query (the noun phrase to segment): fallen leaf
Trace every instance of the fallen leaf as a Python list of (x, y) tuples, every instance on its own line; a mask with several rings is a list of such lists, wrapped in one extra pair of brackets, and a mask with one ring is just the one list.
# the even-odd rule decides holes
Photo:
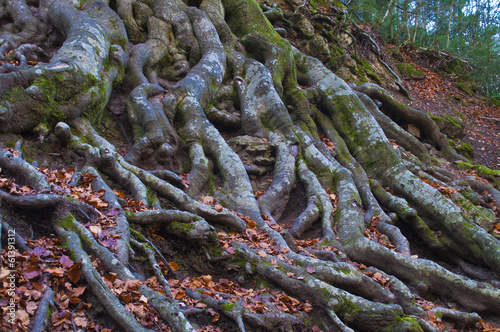
[(257, 225), (255, 221), (251, 220), (249, 222), (248, 220), (247, 227), (251, 229), (255, 229)]
[(263, 258), (267, 257), (267, 253), (261, 250), (257, 252), (257, 255)]
[(75, 325), (79, 326), (80, 327), (86, 328), (88, 325), (88, 320), (84, 317), (75, 317), (74, 319)]
[(63, 254), (60, 259), (59, 261), (64, 268), (69, 268), (74, 265), (74, 262), (67, 256)]
[[(36, 270), (33, 271), (29, 272), (24, 272), (23, 275), (25, 278), (29, 280), (34, 278), (40, 275), (40, 271)], [(8, 273), (10, 273), (10, 271), (8, 270), (4, 270)], [(1, 279), (1, 275), (0, 277)]]
[(206, 196), (202, 195), (201, 198), (201, 199), (204, 204), (211, 205), (215, 203), (215, 202), (214, 198), (210, 196)]
[(46, 269), (45, 272), (47, 272), (55, 276), (62, 277), (65, 275), (65, 269), (58, 267), (50, 267)]
[(68, 279), (74, 284), (75, 284), (80, 280), (81, 274), (81, 262), (79, 262), (70, 267), (72, 268), (70, 268), (67, 273), (68, 277)]
[(27, 301), (25, 306), (28, 313), (28, 314), (33, 315), (38, 307), (38, 306), (35, 302), (31, 301)]
[(186, 294), (185, 291), (181, 290), (179, 290), (174, 294), (174, 298), (178, 300), (182, 299)]
[(20, 321), (23, 326), (27, 326), (29, 324), (30, 320), (29, 315), (25, 310), (20, 309), (16, 311), (16, 317), (18, 321)]
[(102, 227), (99, 225), (92, 225), (88, 227), (90, 228), (89, 229), (94, 236), (97, 236), (101, 234), (102, 232)]
[(73, 292), (72, 295), (76, 297), (80, 297), (78, 296), (82, 295), (86, 288), (86, 286), (81, 286), (83, 287), (79, 287), (73, 288)]
[(179, 267), (177, 263), (173, 262), (169, 262), (169, 265), (173, 271), (175, 271), (179, 270)]

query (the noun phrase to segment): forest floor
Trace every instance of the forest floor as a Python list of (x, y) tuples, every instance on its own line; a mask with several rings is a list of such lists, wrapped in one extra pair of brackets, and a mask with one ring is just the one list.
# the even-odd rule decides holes
[(462, 142), (469, 144), (474, 150), (473, 163), (484, 165), (492, 169), (500, 169), (500, 107), (488, 103), (487, 98), (480, 93), (469, 94), (457, 87), (457, 75), (449, 74), (439, 68), (439, 62), (416, 50), (404, 55), (408, 63), (414, 65), (416, 70), (424, 71), (425, 77), (420, 80), (408, 80), (404, 81), (408, 85), (413, 101), (398, 94), (393, 94), (396, 98), (410, 106), (428, 114), (441, 117), (450, 116), (461, 119), (464, 125), (465, 135), (461, 138)]

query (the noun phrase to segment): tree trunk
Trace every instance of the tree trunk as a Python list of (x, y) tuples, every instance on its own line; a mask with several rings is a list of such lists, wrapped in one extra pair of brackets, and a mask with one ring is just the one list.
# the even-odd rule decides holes
[[(487, 204), (479, 198), (474, 205), (460, 193), (474, 191), (461, 181), (452, 182), (454, 174), (428, 164), (431, 159), (424, 144), (397, 124), (395, 118), (414, 125), (450, 161), (460, 159), (433, 121), (424, 113), (404, 105), (377, 84), (350, 86), (330, 71), (322, 62), (301, 52), (278, 34), (263, 11), (277, 10), (250, 0), (214, 0), (86, 1), (52, 0), (39, 3), (7, 0), (1, 3), (2, 45), (4, 61), (0, 63), (0, 129), (4, 143), (11, 137), (37, 135), (42, 153), (61, 152), (61, 161), (74, 168), (55, 180), (42, 168), (35, 168), (13, 150), (0, 150), (1, 173), (14, 177), (17, 185), (2, 179), (0, 212), (5, 221), (43, 224), (58, 240), (81, 274), (80, 286), (86, 286), (83, 307), (68, 307), (51, 316), (54, 325), (83, 323), (73, 314), (84, 307), (89, 321), (96, 317), (93, 328), (115, 326), (124, 331), (195, 331), (235, 330), (352, 331), (435, 331), (436, 314), (457, 327), (471, 328), (482, 319), (479, 315), (500, 314), (500, 241), (492, 232), (499, 203)], [(46, 283), (56, 292), (72, 283), (56, 282), (53, 269), (36, 284)], [(291, 16), (306, 18), (312, 8), (290, 0), (287, 6), (300, 8)], [(49, 315), (36, 312), (41, 330)], [(408, 0), (403, 18), (408, 39)], [(497, 193), (499, 189), (483, 183), (482, 189)], [(4, 320), (5, 327), (22, 328), (22, 320), (11, 326)], [(458, 311), (443, 307), (452, 302)], [(32, 253), (27, 262), (41, 258)], [(14, 55), (19, 64), (8, 64)], [(282, 18), (283, 25), (296, 24)], [(93, 194), (84, 200), (84, 190)]]
[(450, 40), (451, 26), (453, 14), (454, 8), (454, 2), (452, 1), (450, 8), (448, 19), (448, 24), (446, 37), (447, 39), (446, 45), (446, 49), (449, 49)]

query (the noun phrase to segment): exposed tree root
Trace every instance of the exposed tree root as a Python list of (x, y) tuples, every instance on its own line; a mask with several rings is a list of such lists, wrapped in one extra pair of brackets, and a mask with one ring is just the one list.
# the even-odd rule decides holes
[(44, 293), (37, 310), (32, 320), (31, 325), (31, 331), (41, 332), (46, 330), (47, 327), (49, 327), (50, 316), (52, 312), (55, 305), (54, 293), (51, 287), (47, 287)]
[(58, 233), (65, 242), (65, 245), (72, 251), (74, 256), (71, 258), (77, 263), (81, 263), (81, 267), (82, 273), (92, 291), (106, 309), (107, 311), (117, 324), (126, 331), (150, 331), (139, 324), (133, 316), (125, 310), (124, 306), (120, 303), (118, 299), (105, 284), (102, 280), (98, 272), (92, 267), (90, 259), (83, 249), (79, 238), (74, 232), (68, 231), (56, 226)]
[(366, 94), (372, 99), (376, 99), (382, 103), (381, 110), (383, 112), (390, 116), (395, 117), (410, 124), (413, 124), (419, 127), (423, 137), (429, 138), (446, 157), (452, 160), (467, 160), (458, 154), (450, 147), (445, 135), (440, 132), (437, 126), (428, 115), (420, 111), (411, 108), (394, 99), (388, 92), (376, 84), (367, 83), (353, 88), (357, 91)]
[(6, 150), (1, 149), (0, 152), (0, 167), (5, 170), (21, 184), (25, 183), (30, 185), (37, 189), (49, 189), (49, 186), (45, 178), (42, 173), (38, 172), (35, 168), (21, 158), (17, 157), (12, 153)]

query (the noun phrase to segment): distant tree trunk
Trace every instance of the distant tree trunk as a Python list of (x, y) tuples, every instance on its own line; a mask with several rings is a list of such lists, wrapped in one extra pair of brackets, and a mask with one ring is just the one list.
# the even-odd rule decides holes
[(393, 1), (395, 0), (389, 0), (389, 2), (387, 6), (387, 9), (384, 14), (382, 18), (382, 22), (384, 22), (387, 17), (392, 10), (393, 8)]
[(452, 1), (450, 7), (448, 19), (448, 25), (446, 37), (446, 49), (449, 49), (450, 40), (451, 28), (452, 21), (454, 9), (454, 1)]
[(420, 15), (422, 3), (422, 0), (419, 0), (417, 3), (415, 11), (415, 15), (414, 32), (412, 40), (414, 44), (415, 43), (418, 31), (420, 24)]
[(403, 37), (404, 41), (408, 41), (412, 38), (411, 37), (409, 22), (409, 8), (410, 0), (404, 0), (403, 5), (403, 11), (402, 18), (401, 18), (404, 30)]

